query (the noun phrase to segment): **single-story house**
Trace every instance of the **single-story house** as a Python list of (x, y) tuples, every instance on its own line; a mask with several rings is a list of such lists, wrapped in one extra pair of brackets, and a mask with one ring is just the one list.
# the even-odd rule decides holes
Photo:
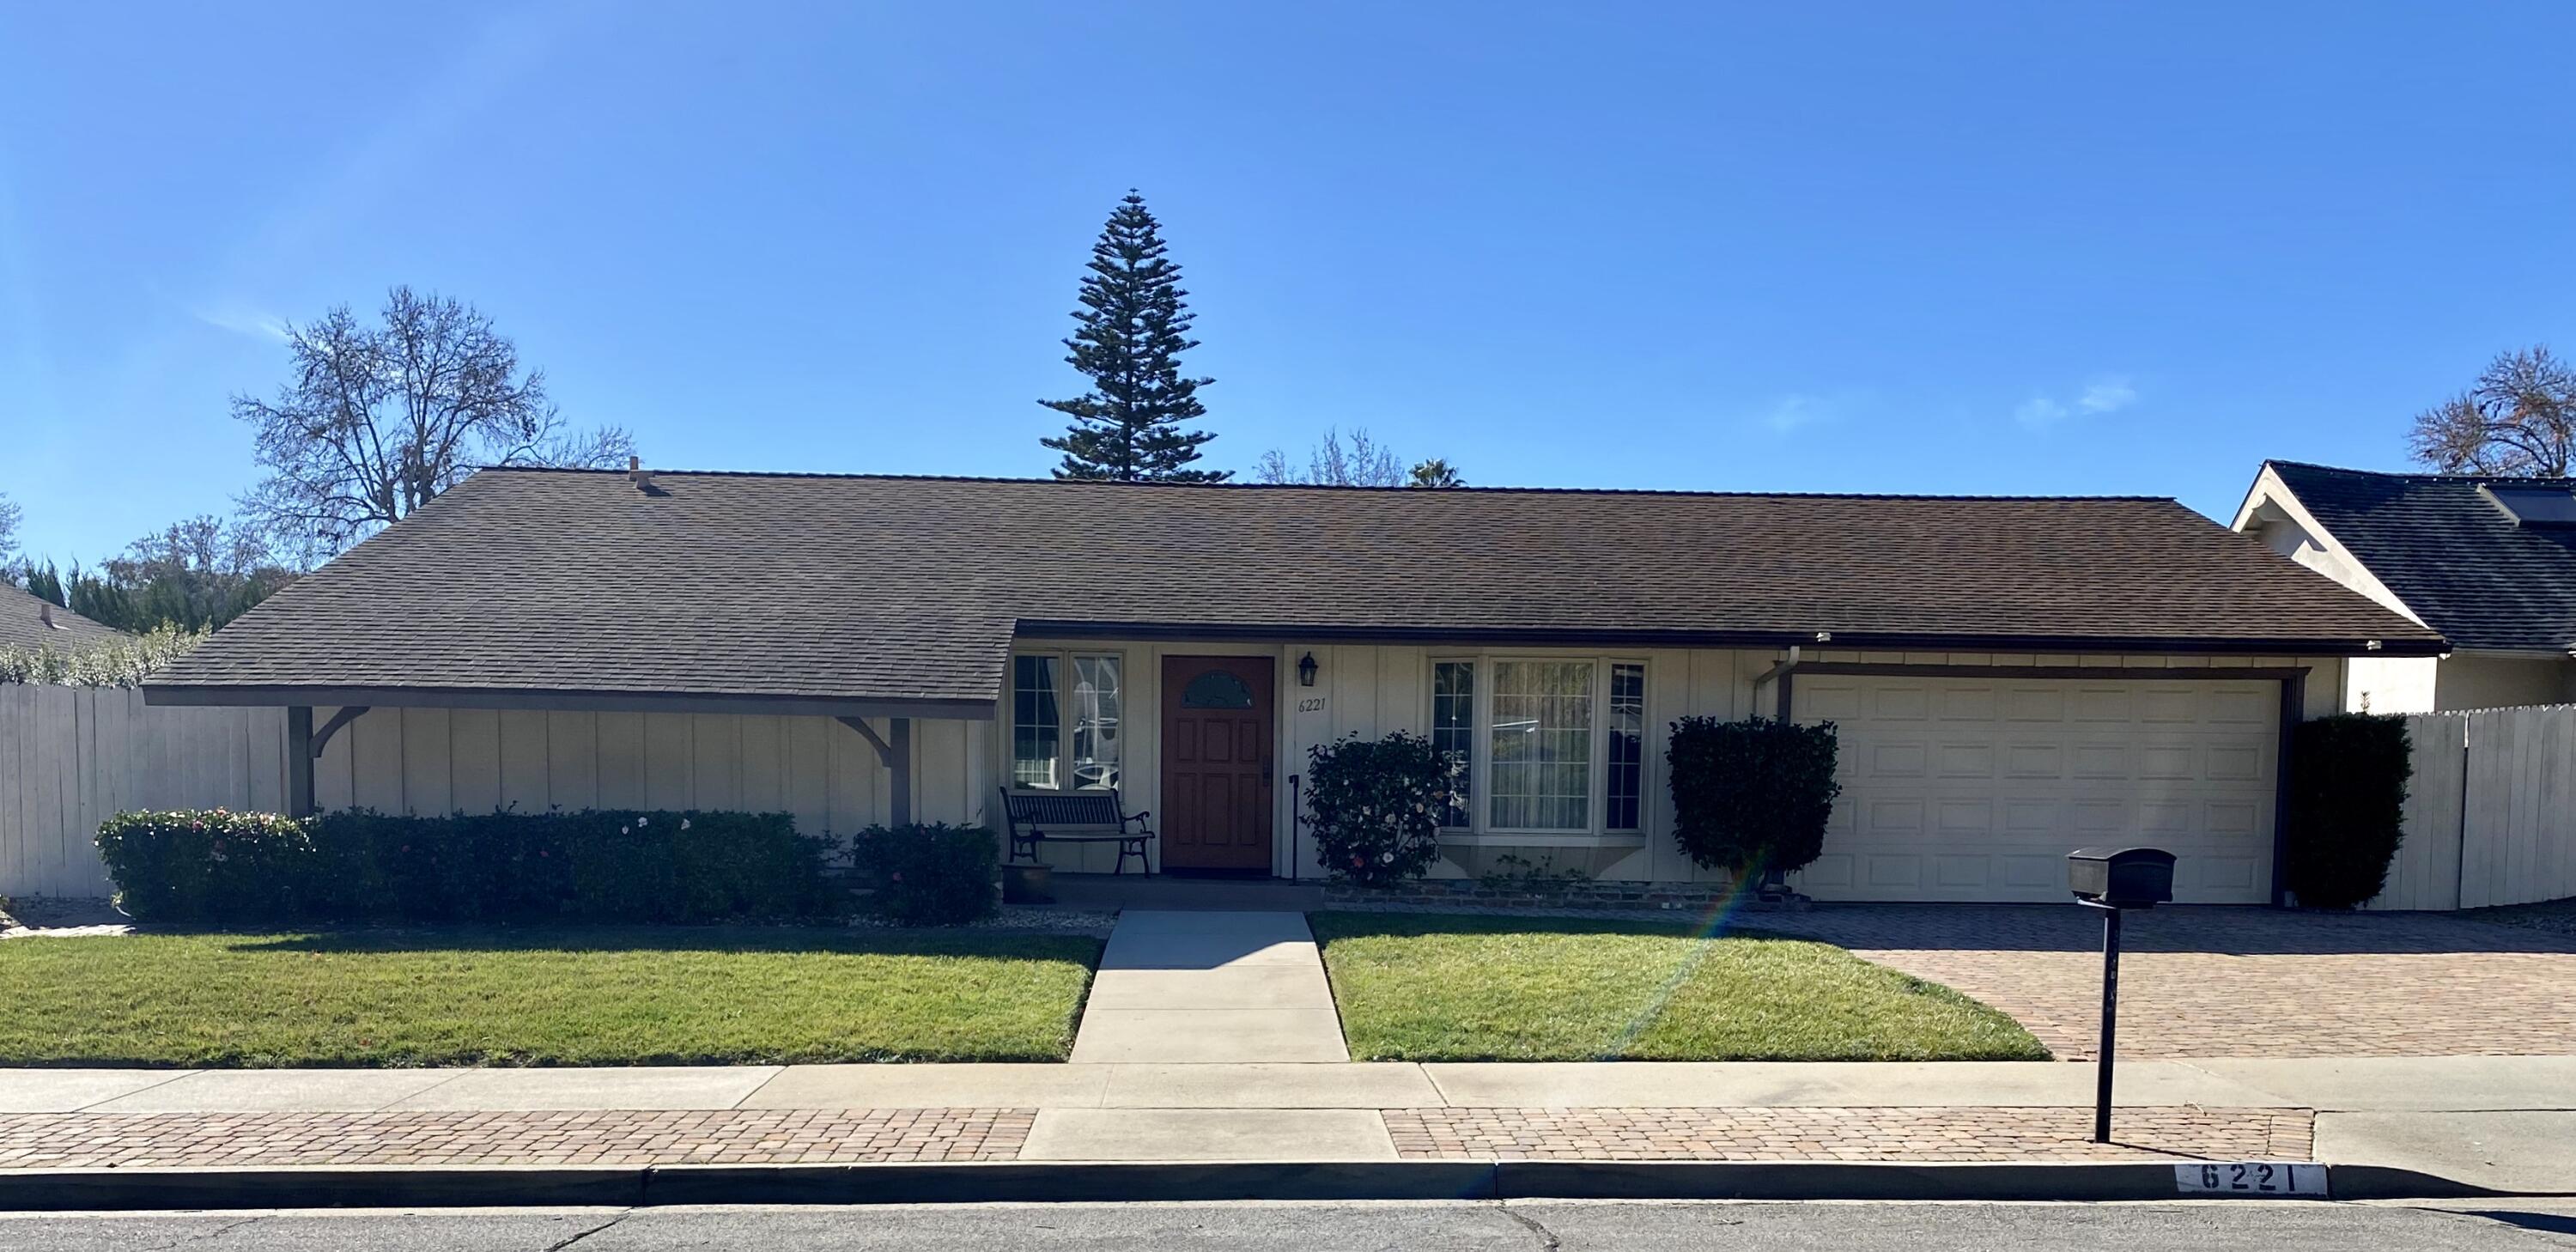
[(2267, 460), (2237, 513), (2233, 528), (2447, 638), (2453, 650), (2439, 657), (2373, 654), (2347, 666), (2341, 700), (2346, 711), (2412, 713), (2576, 702), (2576, 537), (2576, 480), (2376, 472)]
[(126, 637), (124, 632), (54, 604), (16, 586), (0, 582), (0, 647), (61, 650)]
[[(1845, 788), (1823, 856), (1795, 881), (1817, 899), (2062, 900), (2066, 850), (2133, 840), (2176, 850), (2185, 900), (2270, 901), (2285, 726), (2337, 706), (2349, 657), (2438, 656), (2442, 636), (2163, 498), (1995, 498), (1138, 484), (883, 476), (486, 470), (266, 601), (147, 685), (151, 703), (286, 706), (299, 803), (399, 811), (610, 806), (789, 810), (811, 832), (908, 819), (1000, 824), (999, 795), (1116, 788), (1158, 828), (1157, 871), (1319, 877), (1294, 801), (1309, 749), (1347, 735), (1413, 730), (1469, 763), (1438, 874), (1471, 876), (1530, 862), (1622, 881), (1710, 882), (1674, 845), (1662, 755), (1676, 717), (1774, 715), (1839, 724)], [(1109, 870), (1115, 849), (1060, 847), (1058, 868)]]

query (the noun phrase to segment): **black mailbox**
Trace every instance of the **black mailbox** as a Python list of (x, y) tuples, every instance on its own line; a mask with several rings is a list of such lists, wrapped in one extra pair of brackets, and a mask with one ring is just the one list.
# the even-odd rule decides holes
[(2095, 847), (2075, 850), (2069, 854), (2069, 884), (2076, 898), (2116, 908), (2144, 908), (2171, 901), (2175, 854), (2159, 849)]

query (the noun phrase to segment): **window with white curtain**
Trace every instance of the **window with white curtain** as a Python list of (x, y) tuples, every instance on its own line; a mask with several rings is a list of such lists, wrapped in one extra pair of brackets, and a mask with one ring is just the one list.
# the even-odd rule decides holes
[(1614, 658), (1481, 656), (1432, 657), (1429, 723), (1431, 744), (1459, 765), (1456, 798), (1440, 824), (1454, 833), (1623, 834), (1641, 830), (1646, 782), (1645, 663)]
[(1013, 786), (1033, 790), (1102, 790), (1119, 786), (1122, 761), (1122, 663), (1118, 654), (1064, 653), (1020, 653), (1013, 658), (1011, 746)]

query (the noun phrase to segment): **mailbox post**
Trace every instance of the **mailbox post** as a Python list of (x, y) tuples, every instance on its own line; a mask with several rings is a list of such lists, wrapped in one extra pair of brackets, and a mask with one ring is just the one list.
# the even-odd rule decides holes
[(2114, 1076), (2121, 919), (2124, 910), (2149, 908), (2172, 900), (2172, 877), (2176, 856), (2160, 849), (2095, 847), (2075, 850), (2069, 854), (2069, 885), (2079, 904), (2101, 911), (2104, 918), (2104, 973), (2094, 1137), (2096, 1143), (2109, 1143)]

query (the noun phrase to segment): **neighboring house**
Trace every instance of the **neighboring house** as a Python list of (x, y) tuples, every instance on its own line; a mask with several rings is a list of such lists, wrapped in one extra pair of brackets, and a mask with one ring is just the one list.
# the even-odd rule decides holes
[(13, 585), (0, 584), (0, 647), (52, 648), (58, 651), (85, 644), (126, 637), (123, 632), (65, 609)]
[(2576, 480), (2372, 472), (2268, 460), (2233, 521), (2234, 529), (2445, 636), (2453, 650), (2440, 658), (2381, 656), (2358, 659), (2347, 668), (2341, 700), (2346, 711), (2406, 713), (2576, 702)]
[[(390, 811), (610, 806), (786, 810), (818, 833), (907, 818), (999, 824), (997, 791), (1115, 786), (1159, 828), (1158, 870), (1318, 876), (1292, 801), (1310, 749), (1347, 735), (1413, 730), (1460, 754), (1470, 777), (1438, 873), (1483, 874), (1527, 860), (1619, 880), (1708, 881), (1674, 845), (1663, 760), (1668, 726), (1681, 716), (1787, 715), (1839, 723), (1845, 788), (1824, 853), (1798, 885), (1824, 899), (2065, 900), (2063, 854), (2081, 844), (2145, 842), (2176, 850), (2185, 900), (2269, 901), (2284, 722), (2336, 707), (2347, 657), (2436, 656), (2442, 637), (2164, 499), (1966, 498), (1168, 485), (850, 476), (487, 470), (279, 593), (146, 685), (151, 703), (287, 706), (284, 795)], [(1113, 848), (1056, 849), (1059, 867), (1109, 869)]]

